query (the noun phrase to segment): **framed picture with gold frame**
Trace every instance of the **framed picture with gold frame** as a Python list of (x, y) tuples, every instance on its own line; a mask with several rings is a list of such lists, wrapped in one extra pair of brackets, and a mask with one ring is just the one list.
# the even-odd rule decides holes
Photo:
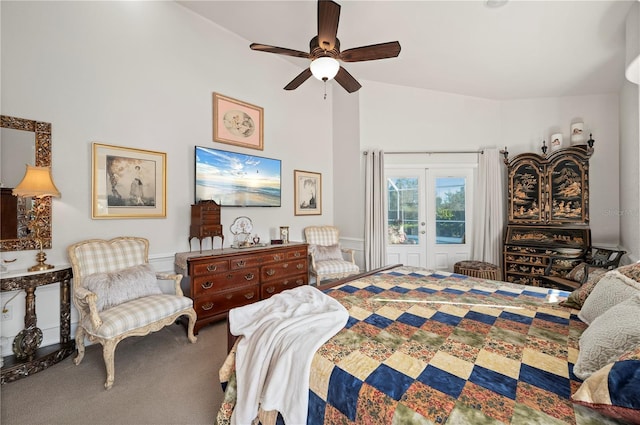
[(258, 106), (222, 95), (218, 93), (213, 93), (213, 141), (217, 142), (260, 150), (264, 149), (263, 137), (264, 131), (263, 127), (264, 113), (263, 108)]
[(92, 166), (92, 219), (143, 218), (166, 218), (166, 153), (124, 147), (93, 143)]
[(320, 173), (298, 170), (294, 170), (294, 193), (295, 215), (322, 215), (322, 177)]

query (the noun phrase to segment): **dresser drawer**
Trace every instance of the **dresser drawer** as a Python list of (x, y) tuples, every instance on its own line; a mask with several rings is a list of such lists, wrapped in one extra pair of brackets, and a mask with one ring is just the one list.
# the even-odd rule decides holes
[(289, 259), (299, 259), (306, 258), (307, 256), (307, 251), (306, 247), (296, 249), (292, 249), (286, 252), (286, 258)]
[(259, 255), (245, 255), (241, 256), (235, 256), (229, 260), (230, 264), (230, 270), (236, 270), (245, 269), (251, 267), (256, 267), (262, 264), (262, 257)]
[(256, 283), (256, 285), (244, 287), (238, 290), (222, 292), (199, 297), (194, 300), (194, 308), (198, 316), (198, 320), (227, 311), (233, 308), (243, 306), (254, 302), (259, 301), (259, 287)]
[(265, 283), (261, 284), (261, 299), (266, 299), (273, 295), (281, 292), (285, 290), (308, 284), (308, 274), (300, 274), (302, 275), (288, 277), (281, 281), (277, 281)]
[(191, 275), (195, 277), (195, 276), (204, 275), (212, 273), (223, 272), (229, 270), (228, 260), (224, 259), (225, 260), (213, 260), (205, 262), (192, 264), (192, 268)]
[(259, 273), (258, 268), (245, 269), (201, 276), (197, 276), (193, 278), (192, 287), (195, 298), (196, 297), (206, 293), (211, 293), (224, 291), (247, 285), (259, 283)]
[(261, 269), (261, 281), (264, 282), (277, 280), (281, 280), (286, 277), (296, 275), (307, 271), (307, 259), (303, 257), (303, 259), (287, 261), (271, 264), (264, 265)]

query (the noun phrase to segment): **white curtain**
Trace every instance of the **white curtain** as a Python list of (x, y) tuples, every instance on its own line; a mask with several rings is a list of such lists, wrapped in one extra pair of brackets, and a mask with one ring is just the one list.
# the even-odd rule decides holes
[(384, 176), (384, 154), (382, 150), (369, 150), (365, 152), (365, 266), (366, 270), (371, 270), (382, 266), (386, 264), (386, 233), (387, 214), (385, 200), (386, 188)]
[(475, 192), (473, 221), (474, 227), (471, 251), (471, 259), (488, 262), (501, 267), (502, 244), (505, 221), (504, 180), (505, 166), (502, 161), (502, 156), (497, 148), (486, 148), (479, 158), (477, 183)]

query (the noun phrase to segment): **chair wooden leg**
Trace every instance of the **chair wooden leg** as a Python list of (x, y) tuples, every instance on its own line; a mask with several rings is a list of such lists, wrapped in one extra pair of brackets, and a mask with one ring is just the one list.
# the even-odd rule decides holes
[(117, 343), (115, 340), (108, 340), (103, 343), (103, 353), (104, 361), (106, 369), (107, 377), (106, 381), (104, 385), (105, 389), (109, 390), (112, 386), (114, 382), (115, 377), (114, 364), (114, 358), (115, 350)]
[(195, 310), (191, 309), (187, 314), (187, 315), (189, 319), (187, 330), (187, 334), (188, 338), (191, 343), (195, 343), (197, 341), (197, 337), (194, 334), (194, 328), (197, 316)]
[(85, 352), (85, 348), (84, 344), (85, 334), (84, 329), (80, 326), (77, 327), (75, 339), (76, 342), (77, 354), (73, 361), (75, 365), (79, 365), (83, 359)]

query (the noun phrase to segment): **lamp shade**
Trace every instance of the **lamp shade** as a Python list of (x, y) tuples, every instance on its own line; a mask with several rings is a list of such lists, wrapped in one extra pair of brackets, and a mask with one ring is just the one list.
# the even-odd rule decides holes
[(325, 81), (333, 79), (337, 73), (340, 67), (339, 63), (336, 59), (329, 57), (321, 57), (312, 61), (310, 65), (310, 69), (315, 78), (319, 80)]
[(625, 75), (628, 80), (636, 84), (640, 84), (640, 2), (634, 2), (626, 19), (626, 49), (625, 62), (626, 68)]
[(43, 167), (33, 166), (26, 164), (26, 173), (22, 180), (13, 190), (13, 195), (23, 197), (34, 197), (38, 198), (47, 196), (60, 197), (61, 195), (53, 181), (50, 166)]

